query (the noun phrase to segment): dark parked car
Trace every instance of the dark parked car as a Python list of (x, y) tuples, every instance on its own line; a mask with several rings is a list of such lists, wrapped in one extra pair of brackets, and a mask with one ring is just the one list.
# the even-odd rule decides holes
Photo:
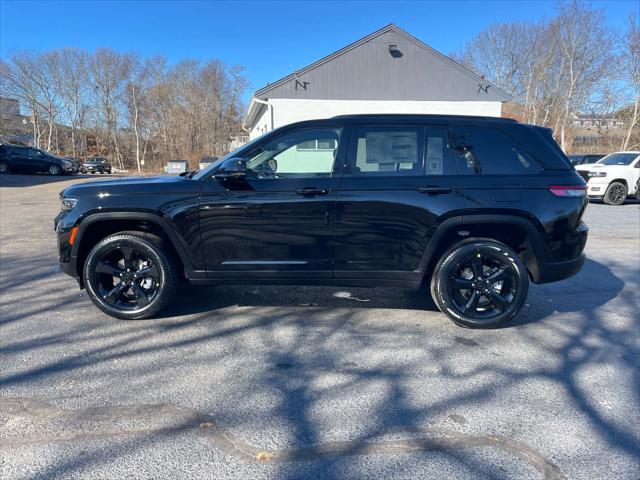
[(572, 277), (582, 267), (588, 230), (581, 219), (587, 205), (585, 183), (553, 140), (551, 130), (497, 118), (413, 115), (355, 115), (297, 123), (277, 129), (222, 158), (204, 170), (180, 176), (137, 178), (71, 185), (61, 193), (62, 210), (55, 220), (61, 269), (77, 279), (99, 309), (112, 316), (125, 319), (149, 318), (169, 304), (181, 276), (195, 284), (251, 283), (429, 288), (438, 307), (456, 323), (467, 327), (495, 327), (513, 318), (524, 305), (530, 279), (537, 284)]
[(105, 174), (103, 173), (112, 174), (112, 167), (108, 160), (104, 158), (100, 157), (93, 157), (86, 160), (85, 162), (81, 167), (82, 173), (96, 173)]
[(53, 175), (57, 175), (74, 173), (74, 164), (70, 160), (56, 156), (48, 152), (36, 148), (9, 144), (0, 144), (0, 173), (29, 173), (46, 172)]
[(76, 173), (80, 172), (82, 162), (78, 159), (73, 157), (65, 157), (66, 159), (72, 163), (72, 173)]
[(572, 155), (568, 156), (568, 157), (573, 165), (593, 164), (601, 159), (606, 155), (596, 154), (581, 154), (579, 155)]

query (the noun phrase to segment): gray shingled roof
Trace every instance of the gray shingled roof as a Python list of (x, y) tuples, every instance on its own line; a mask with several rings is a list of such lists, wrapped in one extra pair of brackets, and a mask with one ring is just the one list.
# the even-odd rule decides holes
[[(280, 98), (351, 100), (382, 100), (481, 101), (509, 101), (513, 99), (510, 95), (473, 72), (432, 48), (394, 24), (390, 24), (323, 58), (279, 80), (256, 91), (254, 96), (261, 99)], [(400, 56), (391, 56), (388, 45), (397, 45)]]

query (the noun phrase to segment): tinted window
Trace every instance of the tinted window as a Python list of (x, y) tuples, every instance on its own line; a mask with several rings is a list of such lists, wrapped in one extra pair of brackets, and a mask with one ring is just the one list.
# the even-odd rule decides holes
[(359, 127), (355, 128), (350, 157), (350, 164), (345, 173), (351, 175), (386, 176), (403, 175), (422, 175), (423, 169), (424, 129), (420, 127)]
[(476, 127), (455, 127), (451, 129), (459, 168), (462, 174), (535, 174), (541, 169), (526, 152), (509, 136), (494, 128)]
[(604, 165), (630, 165), (632, 161), (638, 157), (638, 153), (614, 153), (605, 157), (597, 163), (599, 164)]
[(260, 145), (246, 156), (249, 177), (257, 179), (267, 178), (271, 179), (288, 178), (328, 177), (332, 173), (334, 161), (340, 141), (341, 128), (311, 128), (288, 133)]
[(598, 160), (602, 158), (602, 156), (598, 155), (596, 156), (586, 156), (585, 159), (584, 163), (589, 164), (597, 162)]

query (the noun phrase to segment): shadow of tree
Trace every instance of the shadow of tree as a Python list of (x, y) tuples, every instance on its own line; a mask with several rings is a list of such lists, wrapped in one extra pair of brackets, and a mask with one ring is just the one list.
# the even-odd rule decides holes
[[(194, 418), (211, 418), (220, 430), (251, 447), (256, 432), (270, 432), (269, 438), (257, 440), (269, 455), (271, 472), (283, 478), (341, 478), (346, 457), (361, 452), (372, 456), (434, 450), (476, 477), (502, 478), (504, 472), (472, 452), (488, 443), (456, 448), (437, 443), (434, 439), (475, 429), (490, 437), (506, 436), (525, 444), (529, 433), (520, 431), (503, 398), (521, 400), (520, 414), (538, 402), (549, 402), (549, 426), (567, 421), (553, 410), (571, 411), (571, 418), (593, 432), (595, 440), (617, 454), (638, 459), (638, 426), (612, 417), (598, 400), (585, 371), (613, 368), (617, 379), (633, 382), (632, 398), (625, 398), (623, 404), (639, 405), (637, 323), (612, 323), (608, 307), (629, 318), (637, 314), (637, 282), (632, 266), (614, 265), (617, 275), (604, 264), (589, 260), (579, 275), (561, 284), (532, 287), (527, 306), (510, 327), (495, 331), (466, 331), (453, 326), (437, 313), (427, 294), (391, 289), (345, 289), (306, 287), (260, 287), (228, 286), (185, 290), (163, 318), (150, 321), (119, 322), (100, 315), (72, 280), (60, 275), (48, 256), (2, 258), (0, 310), (3, 333), (0, 348), (3, 365), (0, 388), (4, 395), (27, 397), (34, 388), (63, 403), (66, 394), (87, 404), (154, 403), (154, 398), (166, 398), (197, 413), (167, 431), (143, 433), (105, 452), (89, 443), (75, 454), (40, 471), (34, 478), (68, 477), (148, 448), (164, 437), (195, 427)], [(532, 464), (543, 477), (560, 478), (557, 470), (546, 471)], [(295, 472), (280, 465), (284, 462), (298, 462)], [(551, 456), (554, 446), (539, 445), (538, 449)], [(192, 392), (196, 380), (199, 394), (185, 397), (184, 391)], [(335, 446), (334, 438), (342, 438), (346, 443)], [(552, 389), (552, 400), (546, 397), (545, 388)], [(60, 386), (72, 382), (71, 391)], [(408, 450), (396, 449), (402, 443)]]

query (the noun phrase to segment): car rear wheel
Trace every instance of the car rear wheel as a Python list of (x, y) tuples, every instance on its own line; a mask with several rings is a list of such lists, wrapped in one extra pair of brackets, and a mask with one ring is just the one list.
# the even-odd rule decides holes
[(151, 317), (167, 306), (174, 295), (178, 282), (178, 275), (175, 263), (171, 257), (163, 248), (160, 239), (142, 234), (121, 233), (109, 236), (95, 245), (89, 254), (84, 267), (83, 276), (87, 292), (94, 304), (101, 310), (111, 316), (125, 320), (143, 319)]
[(49, 165), (47, 170), (49, 174), (54, 175), (60, 175), (62, 172), (62, 170), (60, 166), (52, 163), (52, 164)]
[(478, 239), (469, 241), (454, 247), (443, 256), (436, 266), (431, 281), (431, 294), (439, 309), (458, 325), (470, 328), (494, 328), (502, 325), (512, 319), (521, 309), (527, 296), (529, 281), (527, 269), (517, 254), (506, 245), (492, 240)]
[(612, 182), (608, 187), (604, 195), (603, 199), (604, 203), (611, 205), (619, 205), (623, 204), (627, 197), (628, 192), (625, 184), (621, 182)]
[(0, 161), (0, 174), (4, 174), (9, 173), (9, 167), (8, 162), (4, 161)]

